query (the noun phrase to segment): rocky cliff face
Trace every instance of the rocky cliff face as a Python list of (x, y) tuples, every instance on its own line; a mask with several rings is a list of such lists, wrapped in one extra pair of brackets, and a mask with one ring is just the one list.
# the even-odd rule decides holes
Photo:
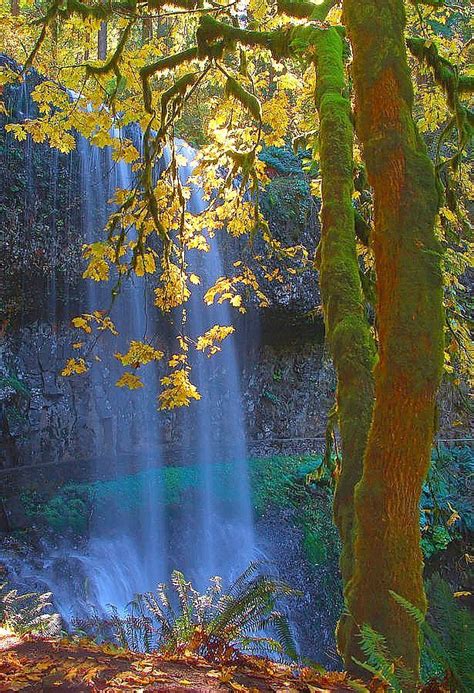
[[(5, 270), (0, 291), (3, 313), (0, 336), (0, 421), (1, 441), (0, 466), (4, 469), (54, 464), (87, 472), (88, 461), (95, 456), (134, 454), (141, 443), (134, 419), (133, 396), (124, 399), (118, 412), (112, 404), (110, 394), (115, 378), (113, 358), (101, 364), (94, 377), (87, 375), (66, 379), (58, 375), (67, 358), (73, 355), (70, 319), (83, 309), (87, 283), (81, 279), (82, 212), (78, 156), (74, 152), (66, 156), (29, 141), (17, 142), (4, 129), (5, 116), (0, 116), (0, 164), (6, 173), (0, 193), (0, 209), (8, 224), (0, 248)], [(264, 157), (272, 180), (261, 202), (274, 237), (286, 246), (300, 242), (307, 250), (308, 266), (305, 272), (295, 275), (282, 273), (282, 281), (267, 282), (258, 261), (252, 265), (271, 304), (265, 309), (252, 309), (235, 324), (250, 453), (265, 454), (277, 451), (297, 452), (321, 449), (327, 412), (334, 399), (335, 379), (325, 351), (316, 269), (312, 264), (319, 235), (316, 204), (310, 196), (308, 182), (297, 158), (287, 151), (269, 148)], [(454, 435), (465, 434), (464, 420), (457, 397), (448, 392), (441, 408), (442, 435), (453, 435), (452, 421), (458, 422)], [(180, 417), (178, 413), (160, 414), (161, 441), (173, 458), (180, 445)], [(10, 88), (6, 101), (14, 118), (21, 119), (32, 106), (28, 96), (29, 83)], [(245, 250), (230, 239), (223, 242), (228, 264)], [(267, 262), (269, 272), (279, 265), (275, 257)], [(28, 80), (33, 83), (39, 78), (33, 73)], [(215, 369), (223, 368), (215, 356)]]
[[(2, 468), (59, 463), (67, 465), (115, 450), (121, 454), (132, 454), (137, 441), (132, 419), (125, 410), (115, 411), (110, 396), (116, 377), (106, 363), (100, 365), (93, 380), (89, 374), (70, 378), (61, 377), (60, 372), (66, 360), (71, 354), (71, 332), (67, 326), (56, 326), (43, 322), (35, 322), (6, 336), (0, 346), (0, 401), (2, 408), (2, 454), (0, 461)], [(322, 341), (309, 340), (286, 343), (260, 342), (242, 354), (242, 387), (250, 450), (255, 453), (294, 449), (300, 450), (311, 449), (324, 435), (326, 412), (332, 401), (334, 386), (333, 372), (326, 359)], [(162, 413), (160, 420), (163, 444), (179, 447), (180, 414)], [(105, 450), (98, 450), (98, 441), (105, 441)], [(219, 357), (215, 356), (215, 369), (219, 371)], [(133, 392), (129, 399), (133, 407)]]
[[(1, 290), (2, 320), (0, 339), (0, 426), (2, 442), (0, 464), (3, 469), (58, 465), (86, 470), (92, 457), (133, 454), (141, 444), (134, 420), (133, 396), (124, 398), (119, 412), (113, 407), (110, 394), (116, 380), (112, 356), (91, 374), (67, 379), (59, 376), (66, 359), (76, 354), (70, 347), (74, 339), (69, 320), (84, 310), (87, 283), (81, 279), (83, 231), (79, 156), (74, 152), (66, 156), (28, 139), (19, 143), (1, 127), (7, 121), (36, 115), (29, 93), (40, 78), (33, 71), (24, 83), (6, 89), (6, 100), (10, 116), (0, 116), (0, 164), (6, 173), (0, 193), (0, 206), (9, 231), (2, 237), (0, 250), (5, 269)], [(258, 261), (250, 260), (271, 306), (264, 310), (253, 309), (237, 323), (237, 338), (250, 449), (258, 453), (293, 447), (303, 450), (317, 442), (305, 439), (323, 436), (325, 413), (331, 401), (334, 381), (324, 355), (321, 317), (314, 317), (319, 298), (316, 273), (311, 265), (318, 239), (316, 212), (299, 160), (290, 153), (270, 148), (266, 160), (272, 179), (262, 203), (274, 236), (286, 246), (302, 242), (308, 252), (308, 270), (296, 276), (282, 273), (282, 281), (268, 282)], [(161, 441), (173, 456), (180, 443), (180, 413), (160, 414)], [(245, 250), (230, 239), (222, 241), (227, 266)], [(267, 272), (278, 267), (278, 260), (267, 259)], [(216, 371), (223, 367), (215, 356)], [(264, 249), (253, 247), (254, 256)]]

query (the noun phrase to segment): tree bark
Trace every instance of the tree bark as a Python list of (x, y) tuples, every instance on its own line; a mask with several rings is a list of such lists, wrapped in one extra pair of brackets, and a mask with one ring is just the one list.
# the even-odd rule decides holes
[(19, 16), (20, 12), (20, 0), (11, 0), (10, 6), (11, 10), (11, 14), (14, 16)]
[[(322, 183), (322, 219), (320, 282), (327, 338), (337, 375), (336, 403), (342, 446), (342, 463), (334, 498), (334, 516), (342, 541), (340, 565), (344, 588), (348, 585), (353, 573), (354, 488), (362, 476), (362, 465), (373, 408), (373, 368), (375, 361), (375, 347), (371, 330), (366, 316), (356, 248), (355, 219), (352, 197), (353, 191), (353, 129), (343, 63), (343, 38), (336, 28), (315, 30), (313, 39), (316, 75), (316, 89), (315, 98), (320, 120), (319, 140)], [(338, 626), (339, 648), (343, 651), (345, 647), (346, 620), (343, 615)]]
[(144, 45), (150, 41), (153, 37), (153, 18), (150, 16), (144, 16), (142, 22), (142, 44)]
[(403, 0), (344, 0), (344, 19), (353, 48), (353, 74), (356, 103), (356, 130), (362, 144), (369, 180), (374, 192), (374, 246), (377, 280), (377, 320), (379, 336), (379, 359), (375, 371), (375, 404), (365, 457), (363, 475), (355, 494), (356, 531), (354, 548), (355, 570), (345, 595), (352, 620), (347, 636), (344, 656), (347, 667), (354, 668), (353, 657), (361, 658), (357, 627), (366, 623), (385, 636), (389, 649), (418, 675), (419, 669), (419, 630), (416, 624), (389, 594), (391, 589), (424, 611), (426, 606), (422, 575), (419, 522), (419, 501), (422, 487), (429, 465), (434, 428), (435, 400), (443, 365), (443, 326), (441, 249), (433, 228), (439, 204), (433, 167), (412, 117), (413, 91), (404, 42), (405, 15)]
[(99, 60), (106, 60), (107, 56), (107, 22), (103, 21), (105, 22), (101, 22), (98, 34), (97, 51), (97, 55)]

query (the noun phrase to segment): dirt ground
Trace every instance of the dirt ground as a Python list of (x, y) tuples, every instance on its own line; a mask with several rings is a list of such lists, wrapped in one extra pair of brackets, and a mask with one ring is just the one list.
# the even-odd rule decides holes
[(209, 693), (228, 691), (241, 691), (251, 693), (316, 693), (320, 691), (353, 691), (343, 673), (320, 674), (308, 669), (300, 671), (259, 658), (241, 657), (231, 665), (223, 666), (212, 665), (192, 653), (186, 653), (178, 658), (154, 654), (142, 654), (126, 651), (109, 644), (101, 646), (87, 640), (54, 640), (29, 636), (21, 638), (4, 631), (0, 633), (0, 691), (29, 691), (33, 692), (62, 691), (166, 691), (170, 693)]

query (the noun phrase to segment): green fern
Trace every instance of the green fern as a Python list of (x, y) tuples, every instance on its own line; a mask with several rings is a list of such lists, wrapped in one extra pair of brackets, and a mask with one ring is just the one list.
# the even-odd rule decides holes
[(391, 690), (402, 692), (404, 690), (413, 689), (416, 684), (415, 675), (390, 653), (384, 636), (377, 632), (369, 624), (363, 624), (360, 629), (360, 643), (362, 651), (367, 659), (363, 662), (354, 658), (354, 661), (360, 666), (371, 673), (375, 677), (389, 686)]
[(52, 605), (51, 601), (52, 593), (41, 593), (33, 592), (21, 594), (15, 589), (9, 589), (6, 581), (0, 585), (0, 623), (6, 628), (20, 635), (31, 633), (36, 633), (48, 636), (54, 636), (59, 634), (61, 630), (61, 619), (59, 614), (50, 612)]
[(425, 641), (425, 662), (429, 662), (444, 674), (452, 690), (461, 693), (467, 693), (474, 690), (474, 676), (473, 672), (474, 652), (474, 617), (468, 609), (461, 607), (453, 596), (450, 586), (439, 575), (435, 575), (426, 583), (430, 606), (427, 619), (422, 627)]
[(431, 597), (430, 602), (430, 613), (437, 629), (431, 625), (421, 610), (397, 593), (390, 591), (391, 596), (420, 627), (424, 640), (424, 656), (449, 684), (451, 689), (460, 693), (468, 693), (474, 689), (474, 679), (472, 671), (472, 664), (474, 660), (474, 617), (465, 609), (459, 607), (456, 603), (449, 586), (440, 576), (435, 575), (428, 584), (428, 591)]
[(389, 591), (390, 594), (395, 600), (408, 614), (412, 618), (414, 622), (421, 626), (425, 625), (425, 614), (417, 607), (400, 595), (390, 589)]
[[(240, 651), (255, 654), (278, 654), (283, 657), (297, 660), (298, 656), (287, 618), (277, 607), (278, 599), (292, 596), (297, 593), (283, 582), (260, 573), (261, 563), (253, 562), (224, 592), (221, 578), (213, 577), (204, 593), (199, 593), (180, 571), (173, 571), (171, 578), (172, 594), (168, 586), (161, 584), (155, 591), (136, 596), (128, 606), (128, 613), (122, 616), (115, 607), (111, 607), (106, 617), (98, 618), (96, 613), (88, 620), (75, 621), (75, 626), (81, 630), (92, 632), (101, 639), (106, 639), (111, 633), (120, 645), (129, 649), (150, 651), (157, 648), (169, 653), (174, 653), (191, 650), (204, 657), (217, 661), (225, 661), (237, 657)], [(268, 636), (269, 631), (275, 633), (275, 638)]]

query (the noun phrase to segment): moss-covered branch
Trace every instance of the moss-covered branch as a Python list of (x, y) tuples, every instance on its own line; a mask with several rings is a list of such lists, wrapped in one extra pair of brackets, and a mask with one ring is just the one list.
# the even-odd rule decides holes
[(461, 75), (457, 66), (453, 64), (447, 59), (440, 55), (436, 45), (432, 40), (416, 37), (409, 37), (406, 42), (408, 48), (414, 57), (431, 68), (436, 81), (443, 89), (446, 95), (450, 109), (454, 111), (456, 107), (459, 93), (470, 93), (474, 91), (474, 77), (467, 75)]
[[(457, 153), (447, 161), (456, 169), (465, 148), (472, 138), (474, 130), (474, 112), (461, 102), (459, 95), (463, 93), (472, 93), (474, 89), (474, 78), (468, 75), (461, 75), (457, 66), (439, 54), (436, 44), (431, 40), (415, 37), (407, 38), (407, 46), (413, 56), (430, 68), (436, 82), (443, 90), (449, 107), (454, 116), (458, 134), (458, 144)], [(438, 151), (447, 133), (445, 129), (440, 139)]]
[(200, 22), (196, 34), (199, 56), (204, 57), (210, 56), (213, 45), (216, 41), (221, 40), (228, 46), (237, 43), (249, 47), (261, 47), (270, 51), (275, 59), (281, 59), (289, 54), (289, 46), (290, 30), (270, 31), (253, 31), (237, 27), (215, 19), (209, 15), (204, 15), (200, 18)]
[(108, 60), (107, 60), (101, 65), (86, 64), (86, 72), (88, 75), (97, 74), (106, 74), (110, 72), (114, 72), (119, 80), (121, 76), (119, 65), (126, 43), (131, 33), (134, 24), (134, 20), (130, 20), (121, 35), (115, 50)]
[(325, 0), (319, 4), (305, 0), (277, 0), (277, 7), (279, 12), (295, 18), (305, 18), (316, 21), (324, 21), (332, 7), (336, 5), (337, 0)]
[(150, 84), (150, 80), (153, 75), (178, 66), (187, 62), (190, 62), (198, 57), (197, 47), (192, 47), (188, 49), (172, 55), (145, 66), (140, 70), (145, 110), (151, 114), (153, 113), (152, 104), (152, 92)]
[(142, 78), (150, 77), (151, 75), (162, 72), (168, 69), (172, 69), (186, 62), (189, 62), (198, 57), (197, 47), (195, 46), (182, 51), (160, 59), (155, 62), (145, 66), (139, 71)]
[(51, 4), (46, 13), (39, 22), (42, 26), (40, 34), (35, 44), (24, 65), (24, 71), (31, 67), (47, 35), (48, 28), (54, 24), (60, 10), (61, 4), (61, 0), (55, 0)]

